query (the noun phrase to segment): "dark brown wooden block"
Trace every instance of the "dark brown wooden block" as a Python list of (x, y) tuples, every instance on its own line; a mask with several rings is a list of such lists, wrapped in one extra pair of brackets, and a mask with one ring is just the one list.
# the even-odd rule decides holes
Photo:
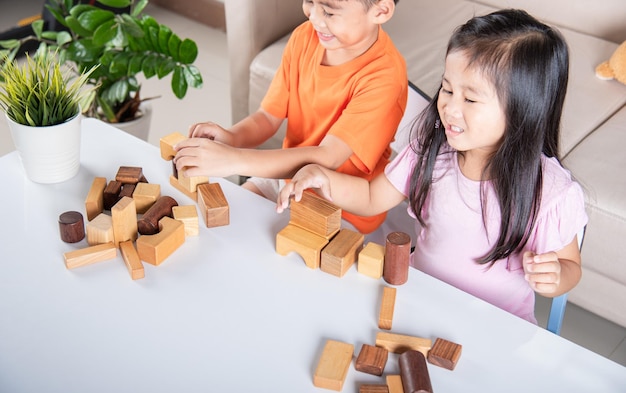
[(159, 232), (159, 221), (166, 216), (172, 218), (173, 216), (172, 208), (179, 205), (172, 197), (166, 196), (161, 196), (144, 214), (137, 222), (138, 232), (143, 235), (153, 235)]
[(85, 236), (84, 222), (82, 214), (76, 211), (68, 211), (61, 214), (58, 219), (61, 239), (65, 242), (70, 243), (75, 243), (81, 241)]
[(462, 353), (462, 346), (453, 342), (441, 338), (437, 338), (433, 346), (428, 353), (427, 359), (430, 363), (453, 371)]
[(123, 184), (119, 196), (121, 197), (120, 198), (125, 196), (128, 197), (133, 197), (133, 194), (136, 187), (136, 184)]
[(109, 210), (122, 198), (119, 195), (121, 191), (122, 186), (121, 182), (115, 180), (111, 180), (104, 189), (103, 196), (104, 209)]
[(399, 356), (399, 363), (404, 393), (431, 393), (433, 392), (425, 357), (421, 352), (413, 350), (407, 350)]
[(118, 170), (116, 175), (115, 180), (125, 184), (136, 184), (143, 179), (145, 179), (143, 175), (143, 171), (141, 167), (121, 166)]
[(387, 385), (379, 384), (364, 384), (359, 386), (359, 393), (389, 393), (389, 389)]
[(380, 376), (382, 375), (388, 358), (388, 350), (380, 347), (372, 346), (364, 343), (357, 358), (355, 366), (356, 370), (370, 374)]
[(401, 232), (393, 232), (388, 235), (386, 240), (385, 255), (383, 270), (383, 277), (385, 281), (392, 285), (402, 285), (408, 280), (409, 258), (410, 257), (411, 239), (408, 234)]

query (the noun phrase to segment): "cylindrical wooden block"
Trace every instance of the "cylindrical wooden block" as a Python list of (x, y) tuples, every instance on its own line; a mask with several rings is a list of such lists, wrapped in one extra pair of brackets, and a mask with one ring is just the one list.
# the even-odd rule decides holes
[(68, 211), (63, 213), (59, 217), (59, 227), (61, 239), (65, 242), (70, 243), (75, 243), (80, 241), (85, 238), (85, 233), (83, 217), (81, 213), (76, 211)]
[(144, 214), (137, 222), (138, 226), (138, 232), (143, 235), (152, 235), (159, 232), (159, 226), (158, 224), (160, 219), (166, 216), (171, 217), (173, 216), (172, 209), (174, 206), (178, 206), (178, 203), (172, 198), (168, 196), (161, 196)]
[(425, 357), (421, 352), (413, 350), (407, 350), (399, 356), (399, 364), (403, 389), (404, 393), (432, 393), (432, 387)]
[(383, 270), (383, 277), (385, 281), (392, 285), (403, 285), (408, 279), (409, 260), (411, 245), (411, 239), (409, 235), (403, 232), (393, 232), (388, 235), (386, 240), (385, 255)]

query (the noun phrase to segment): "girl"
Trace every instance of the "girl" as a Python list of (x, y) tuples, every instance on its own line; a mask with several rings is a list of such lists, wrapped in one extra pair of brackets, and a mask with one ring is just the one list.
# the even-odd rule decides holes
[(409, 198), (409, 215), (416, 218), (416, 248), (410, 259), (412, 266), (534, 323), (534, 292), (551, 297), (565, 293), (574, 287), (581, 277), (580, 256), (576, 235), (587, 223), (582, 189), (559, 163), (558, 152), (560, 121), (568, 77), (568, 49), (561, 34), (520, 10), (501, 10), (485, 16), (473, 18), (456, 30), (448, 44), (441, 87), (417, 121), (413, 140), (387, 167), (384, 173), (370, 182), (334, 172), (317, 165), (307, 165), (281, 190), (277, 203), (277, 212), (283, 212), (293, 194), (298, 201), (306, 188), (318, 188), (320, 194), (339, 206), (356, 214), (367, 215), (387, 210)]

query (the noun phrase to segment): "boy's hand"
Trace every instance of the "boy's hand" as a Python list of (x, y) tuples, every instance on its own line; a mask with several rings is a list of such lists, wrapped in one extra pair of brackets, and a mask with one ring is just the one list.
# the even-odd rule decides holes
[(188, 134), (189, 138), (206, 138), (230, 145), (232, 146), (232, 141), (233, 137), (232, 133), (215, 123), (211, 122), (204, 122), (202, 123), (197, 123), (190, 126)]
[(523, 265), (525, 273), (525, 278), (533, 290), (542, 294), (551, 294), (555, 292), (559, 286), (561, 277), (561, 265), (556, 253), (552, 252), (541, 254), (537, 254), (528, 251), (523, 254)]
[(277, 201), (276, 211), (281, 214), (289, 205), (290, 198), (293, 196), (296, 201), (300, 201), (304, 191), (309, 188), (315, 188), (319, 189), (321, 196), (332, 202), (330, 188), (330, 184), (328, 178), (320, 166), (313, 164), (309, 164), (300, 169), (293, 177), (291, 181), (286, 184), (279, 193)]
[(174, 146), (177, 152), (174, 158), (174, 163), (178, 171), (186, 176), (206, 176), (225, 177), (237, 173), (236, 163), (239, 162), (237, 158), (238, 149), (219, 142), (202, 138), (190, 138), (179, 143)]

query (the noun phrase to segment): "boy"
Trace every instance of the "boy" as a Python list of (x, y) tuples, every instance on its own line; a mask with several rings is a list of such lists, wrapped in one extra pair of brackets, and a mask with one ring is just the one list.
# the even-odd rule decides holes
[[(391, 18), (395, 10), (395, 0), (303, 0), (303, 11), (309, 20), (295, 29), (284, 51), (281, 64), (259, 109), (227, 130), (211, 122), (192, 125), (189, 131), (190, 139), (179, 144), (175, 161), (177, 168), (189, 176), (227, 176), (235, 174), (252, 177), (242, 186), (269, 199), (276, 200), (280, 187), (277, 179), (288, 179), (305, 164), (314, 163), (345, 173), (370, 179), (381, 173), (388, 162), (391, 151), (389, 147), (405, 109), (407, 97), (407, 78), (405, 61), (380, 26)], [(373, 232), (384, 220), (385, 213), (371, 217), (360, 217), (345, 213), (344, 218), (363, 233)], [(274, 134), (284, 119), (288, 120), (283, 149), (271, 150), (254, 149)]]

